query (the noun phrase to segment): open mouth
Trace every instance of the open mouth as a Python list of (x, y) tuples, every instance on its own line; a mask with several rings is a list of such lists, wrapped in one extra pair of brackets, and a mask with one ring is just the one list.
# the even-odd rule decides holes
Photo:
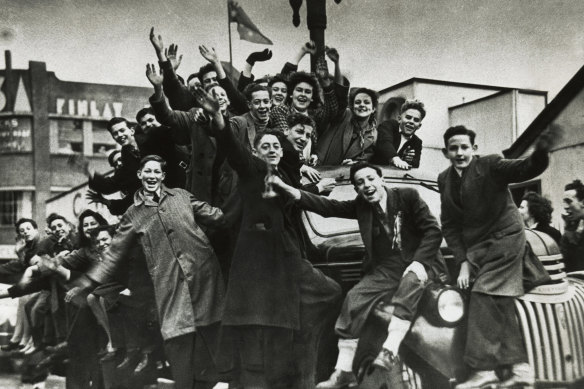
[(307, 98), (303, 96), (300, 96), (295, 99), (300, 103), (304, 103), (308, 102), (308, 99)]
[(284, 96), (282, 95), (273, 95), (273, 99), (278, 102), (282, 102), (284, 100)]
[(122, 136), (118, 138), (119, 143), (124, 144), (126, 143), (128, 138), (126, 137), (128, 136)]
[(307, 143), (308, 142), (295, 142), (295, 143), (297, 150), (298, 151), (302, 151), (305, 147)]

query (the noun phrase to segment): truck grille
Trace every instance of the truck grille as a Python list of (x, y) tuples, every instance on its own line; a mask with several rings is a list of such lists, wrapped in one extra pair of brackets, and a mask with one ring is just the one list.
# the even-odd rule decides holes
[(531, 301), (527, 299), (517, 299), (515, 303), (517, 315), (522, 329), (530, 365), (534, 368), (538, 382), (557, 383), (574, 381), (584, 376), (584, 337), (582, 329), (584, 329), (584, 282), (568, 278), (570, 286), (568, 293), (571, 294), (560, 303), (546, 303)]

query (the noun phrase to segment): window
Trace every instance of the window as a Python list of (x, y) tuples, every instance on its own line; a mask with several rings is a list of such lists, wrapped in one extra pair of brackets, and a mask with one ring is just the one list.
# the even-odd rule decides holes
[(51, 120), (50, 125), (51, 149), (51, 153), (62, 154), (71, 154), (75, 152), (79, 153), (83, 152), (83, 123), (81, 120), (61, 119), (56, 120)]
[(11, 152), (25, 152), (32, 151), (31, 124), (31, 119), (27, 117), (16, 117), (12, 118), (3, 118), (0, 122), (0, 153)]
[(103, 121), (93, 121), (92, 125), (93, 139), (93, 143), (92, 147), (93, 151), (93, 155), (108, 155), (110, 151), (116, 148), (117, 144), (113, 139), (110, 134), (106, 127), (107, 122)]
[(0, 225), (10, 225), (12, 226), (23, 213), (23, 192), (17, 191), (0, 191)]

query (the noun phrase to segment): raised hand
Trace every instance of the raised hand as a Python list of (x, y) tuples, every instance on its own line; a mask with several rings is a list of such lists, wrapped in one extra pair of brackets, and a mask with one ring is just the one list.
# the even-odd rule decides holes
[(107, 206), (109, 206), (111, 202), (111, 201), (107, 199), (101, 194), (91, 190), (88, 190), (85, 197), (88, 201), (89, 204), (103, 204)]
[(160, 87), (162, 86), (163, 80), (164, 79), (162, 70), (161, 68), (159, 73), (156, 72), (156, 68), (154, 64), (147, 64), (146, 67), (146, 76), (150, 82), (155, 88)]
[(205, 45), (200, 45), (199, 47), (199, 51), (202, 56), (208, 61), (211, 63), (215, 63), (219, 62), (219, 60), (214, 48), (209, 49), (204, 46)]
[(217, 114), (220, 110), (220, 105), (215, 91), (213, 88), (212, 93), (207, 92), (200, 87), (197, 87), (194, 91), (194, 95), (197, 101), (202, 108), (211, 115)]
[(263, 62), (268, 60), (272, 58), (272, 51), (266, 48), (262, 51), (253, 52), (248, 56), (246, 61), (251, 65), (253, 66), (256, 62)]
[(302, 52), (303, 50), (305, 54), (308, 53), (312, 55), (315, 55), (316, 53), (316, 46), (315, 42), (311, 40), (311, 41), (305, 43), (302, 47)]
[(154, 32), (154, 27), (152, 27), (150, 31), (149, 37), (152, 44), (160, 60), (161, 55), (164, 53), (164, 44), (161, 35), (156, 35)]
[(178, 45), (174, 44), (171, 44), (167, 50), (165, 48), (165, 52), (166, 56), (170, 62), (175, 72), (179, 67), (182, 61), (183, 55), (181, 54), (177, 59)]
[(334, 63), (338, 63), (339, 59), (339, 55), (338, 51), (334, 48), (331, 48), (327, 46), (325, 48), (325, 52), (329, 59)]
[(548, 152), (556, 145), (562, 140), (564, 132), (561, 126), (552, 124), (549, 128), (541, 133), (536, 142), (535, 146), (536, 150), (540, 150)]

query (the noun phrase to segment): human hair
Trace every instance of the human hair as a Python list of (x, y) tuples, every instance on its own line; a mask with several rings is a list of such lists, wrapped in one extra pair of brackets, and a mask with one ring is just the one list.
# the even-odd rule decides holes
[(382, 115), (379, 120), (397, 119), (400, 114), (401, 107), (405, 103), (406, 99), (401, 96), (395, 96), (390, 98), (384, 103)]
[(22, 225), (24, 223), (30, 223), (34, 229), (38, 229), (38, 225), (37, 224), (33, 219), (27, 218), (21, 218), (16, 221), (15, 226), (16, 233), (18, 236), (20, 232), (19, 231), (20, 225)]
[(247, 101), (250, 102), (252, 101), (253, 93), (260, 91), (267, 91), (269, 95), (270, 99), (271, 97), (271, 89), (265, 86), (260, 85), (256, 83), (252, 83), (247, 86), (246, 87), (243, 92), (245, 96)]
[(125, 118), (119, 117), (114, 117), (108, 121), (107, 125), (107, 129), (111, 134), (112, 130), (112, 127), (117, 124), (122, 123), (126, 123), (127, 127), (128, 126), (128, 122)]
[(256, 84), (267, 83), (265, 84), (269, 83), (270, 77), (267, 75), (255, 80), (254, 83)]
[(535, 192), (530, 191), (525, 194), (522, 199), (526, 201), (528, 210), (529, 213), (538, 224), (549, 225), (551, 221), (551, 217), (553, 210), (553, 208), (550, 200), (549, 200)]
[(143, 117), (148, 114), (155, 116), (153, 109), (150, 107), (146, 107), (139, 110), (136, 115), (136, 122), (139, 124), (142, 117)]
[(274, 135), (279, 141), (281, 145), (283, 136), (282, 132), (276, 130), (268, 129), (270, 130), (259, 131), (256, 135), (253, 142), (253, 146), (257, 149), (257, 147), (261, 141), (263, 137), (269, 135)]
[(421, 120), (424, 119), (425, 115), (426, 115), (426, 111), (422, 102), (416, 99), (406, 99), (402, 106), (401, 105), (400, 114), (403, 113), (409, 109), (414, 109), (419, 111), (421, 115)]
[(193, 73), (189, 75), (186, 81), (186, 85), (187, 84), (189, 83), (191, 79), (195, 78), (199, 78), (199, 73)]
[(273, 84), (277, 83), (278, 82), (284, 83), (286, 85), (287, 89), (289, 89), (287, 80), (282, 76), (280, 74), (276, 74), (276, 75), (270, 78), (268, 82), (268, 87), (271, 88)]
[(158, 162), (161, 166), (161, 171), (166, 172), (167, 163), (166, 162), (163, 158), (155, 154), (151, 154), (146, 156), (140, 160), (139, 169), (140, 170), (142, 170), (146, 163), (152, 161)]
[(108, 162), (110, 166), (115, 168), (115, 166), (114, 159), (116, 155), (121, 154), (121, 151), (117, 149), (112, 150), (108, 156)]
[(106, 223), (106, 224), (98, 226), (90, 232), (90, 236), (92, 241), (96, 239), (98, 236), (100, 232), (104, 231), (108, 232), (111, 237), (113, 237), (115, 233), (116, 227), (116, 225), (110, 225)]
[(83, 220), (88, 217), (93, 217), (100, 226), (107, 225), (108, 223), (106, 219), (102, 215), (97, 212), (90, 209), (87, 209), (80, 214), (78, 220), (79, 221), (78, 225), (78, 229), (79, 243), (80, 247), (89, 247), (91, 244), (91, 240), (87, 238), (83, 232)]
[(576, 192), (576, 196), (579, 201), (584, 201), (584, 185), (581, 181), (576, 179), (570, 183), (565, 186), (564, 190), (566, 191), (571, 190), (575, 190)]
[(63, 216), (59, 214), (55, 213), (52, 213), (47, 217), (46, 222), (47, 226), (50, 228), (51, 223), (55, 221), (56, 220), (62, 220), (66, 223), (69, 224), (69, 221)]
[(457, 135), (468, 135), (472, 146), (475, 144), (476, 133), (471, 130), (466, 128), (465, 126), (459, 125), (460, 126), (455, 126), (448, 128), (445, 132), (443, 136), (444, 142), (445, 147), (448, 147), (448, 143), (449, 139)]
[[(199, 68), (197, 75), (202, 85), (203, 83), (203, 77), (208, 73), (212, 72), (216, 72), (216, 71), (213, 64), (209, 63), (208, 63)], [(187, 82), (188, 84), (188, 79)]]
[(295, 112), (288, 115), (286, 119), (287, 121), (288, 128), (291, 129), (296, 125), (300, 124), (310, 126), (314, 129), (316, 128), (316, 125), (314, 121), (310, 116)]
[(367, 162), (359, 162), (351, 166), (349, 174), (350, 180), (353, 185), (355, 185), (354, 177), (357, 172), (365, 168), (369, 168), (373, 169), (377, 173), (379, 177), (382, 177), (382, 169), (377, 166), (371, 164)]
[(291, 99), (293, 91), (298, 84), (304, 82), (308, 84), (312, 87), (313, 91), (312, 96), (312, 101), (309, 106), (309, 108), (316, 108), (322, 104), (321, 97), (321, 88), (317, 78), (313, 73), (309, 73), (301, 71), (292, 73), (289, 79), (288, 86), (289, 91), (288, 94), (288, 98)]

